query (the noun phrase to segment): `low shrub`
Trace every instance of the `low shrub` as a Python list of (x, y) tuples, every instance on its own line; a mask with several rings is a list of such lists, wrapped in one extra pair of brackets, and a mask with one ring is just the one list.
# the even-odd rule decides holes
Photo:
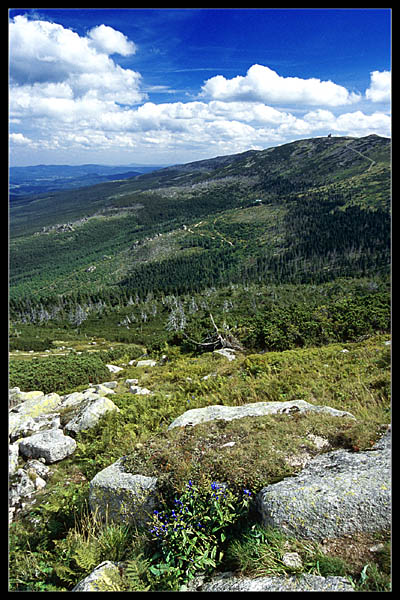
[(56, 392), (64, 392), (81, 385), (92, 383), (99, 383), (108, 379), (110, 374), (104, 362), (95, 354), (83, 353), (82, 355), (70, 354), (65, 356), (38, 358), (27, 361), (10, 359), (9, 387), (17, 386), (23, 391), (40, 390), (45, 393)]

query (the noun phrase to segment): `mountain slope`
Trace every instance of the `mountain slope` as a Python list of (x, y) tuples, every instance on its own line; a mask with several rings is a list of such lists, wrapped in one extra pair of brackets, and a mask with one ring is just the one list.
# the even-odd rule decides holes
[[(102, 207), (130, 205), (133, 194), (149, 190), (160, 191), (161, 195), (172, 195), (176, 187), (184, 194), (188, 193), (187, 186), (191, 186), (191, 192), (201, 199), (208, 185), (226, 187), (233, 183), (232, 177), (255, 193), (259, 192), (268, 197), (281, 193), (290, 186), (294, 192), (311, 186), (331, 184), (364, 175), (384, 172), (385, 177), (389, 175), (390, 153), (390, 139), (373, 135), (363, 138), (315, 138), (298, 141), (260, 151), (251, 150), (240, 154), (220, 157), (165, 168), (122, 182), (115, 182), (84, 188), (77, 191), (60, 193), (36, 199), (34, 207), (19, 206), (11, 209), (11, 232), (25, 234), (37, 227), (63, 222), (71, 218), (79, 218), (84, 211), (88, 216), (94, 214)], [(222, 204), (219, 209), (228, 208)]]
[(185, 291), (238, 281), (322, 281), (339, 276), (353, 276), (385, 271), (389, 266), (390, 232), (390, 140), (373, 135), (362, 138), (318, 138), (302, 140), (265, 150), (248, 152), (169, 167), (120, 182), (113, 182), (50, 195), (10, 209), (11, 241), (10, 250), (11, 296), (62, 294), (85, 289), (89, 294), (106, 290)]

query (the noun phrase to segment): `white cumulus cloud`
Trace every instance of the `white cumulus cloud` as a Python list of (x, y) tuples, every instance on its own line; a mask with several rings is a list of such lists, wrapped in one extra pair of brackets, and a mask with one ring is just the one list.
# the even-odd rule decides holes
[(391, 96), (391, 71), (374, 71), (370, 73), (371, 79), (370, 87), (366, 91), (366, 98), (374, 102), (390, 102)]
[(107, 54), (112, 54), (116, 53), (125, 56), (133, 55), (136, 51), (136, 45), (125, 36), (125, 35), (109, 26), (103, 24), (93, 28), (87, 33), (91, 41), (91, 45), (95, 47), (97, 51), (104, 52)]
[(15, 144), (22, 145), (29, 145), (32, 141), (21, 133), (11, 133), (9, 137), (10, 137), (10, 141)]
[(255, 64), (248, 69), (246, 76), (238, 76), (228, 80), (224, 76), (218, 75), (207, 80), (202, 88), (203, 94), (216, 100), (233, 101), (260, 101), (266, 103), (276, 104), (283, 103), (288, 104), (301, 103), (307, 105), (337, 106), (357, 102), (360, 98), (359, 94), (351, 93), (342, 86), (329, 81), (322, 81), (317, 78), (304, 79), (297, 77), (283, 77), (266, 66)]
[[(83, 37), (59, 24), (38, 20), (29, 20), (24, 16), (17, 16), (10, 22), (10, 78), (12, 87), (33, 86), (42, 85), (41, 96), (43, 92), (43, 84), (48, 86), (48, 96), (56, 84), (62, 84), (71, 91), (74, 98), (88, 94), (95, 95), (100, 98), (109, 99), (111, 95), (121, 103), (138, 103), (147, 97), (140, 90), (141, 75), (129, 69), (123, 69), (110, 58), (109, 54), (114, 53), (125, 55), (134, 53), (135, 47), (123, 34), (107, 26), (99, 26), (89, 31), (89, 37)], [(38, 87), (29, 87), (29, 93), (34, 94)]]

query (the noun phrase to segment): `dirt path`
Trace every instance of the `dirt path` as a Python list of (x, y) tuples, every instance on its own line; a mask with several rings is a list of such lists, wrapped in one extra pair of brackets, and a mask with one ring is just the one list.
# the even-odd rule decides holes
[(351, 142), (348, 142), (346, 145), (349, 149), (355, 152), (362, 157), (367, 160), (370, 161), (370, 164), (367, 170), (367, 173), (376, 163), (376, 161), (363, 154), (359, 151), (352, 147), (350, 146)]
[[(196, 232), (192, 229), (189, 227), (187, 227), (187, 231), (193, 234), (196, 234), (203, 237), (209, 237), (214, 240), (216, 239), (216, 236), (209, 233), (206, 234), (201, 232), (197, 230)], [(234, 245), (231, 241), (225, 238), (220, 232), (216, 231), (214, 231), (215, 234), (220, 237), (223, 241), (227, 243), (233, 247)], [(192, 226), (195, 228), (199, 226), (204, 221), (201, 221)], [(214, 221), (214, 225), (215, 227), (215, 223), (217, 219), (215, 219)]]

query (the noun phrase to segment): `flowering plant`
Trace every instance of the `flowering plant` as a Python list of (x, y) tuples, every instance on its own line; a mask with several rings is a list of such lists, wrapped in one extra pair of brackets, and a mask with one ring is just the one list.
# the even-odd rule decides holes
[(174, 499), (174, 508), (163, 512), (154, 511), (150, 532), (157, 546), (157, 551), (153, 558), (153, 565), (150, 569), (153, 574), (157, 576), (164, 585), (175, 587), (180, 583), (193, 577), (197, 571), (209, 572), (221, 562), (225, 547), (241, 517), (247, 512), (251, 499), (251, 492), (245, 489), (241, 498), (235, 497), (225, 484), (212, 481), (207, 489), (201, 489), (189, 480), (181, 496)]

